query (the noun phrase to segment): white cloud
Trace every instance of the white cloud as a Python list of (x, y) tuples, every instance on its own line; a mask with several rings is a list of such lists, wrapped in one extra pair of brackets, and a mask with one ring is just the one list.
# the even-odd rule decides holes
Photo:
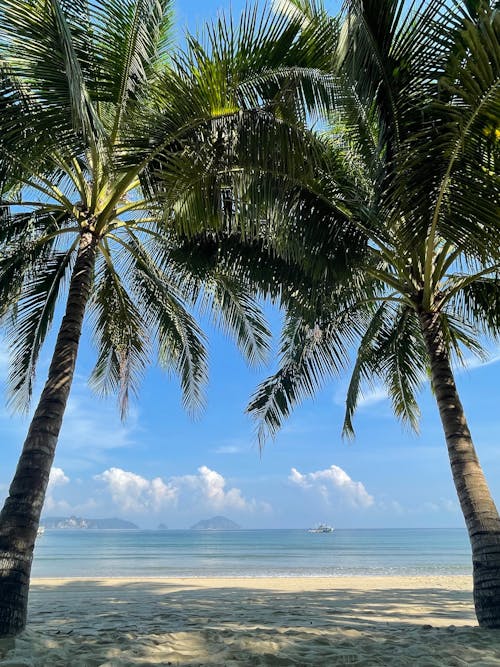
[[(104, 463), (107, 459), (109, 450), (134, 446), (138, 446), (135, 436), (138, 429), (138, 411), (133, 405), (125, 423), (121, 422), (115, 399), (98, 400), (99, 409), (96, 409), (96, 397), (87, 385), (87, 379), (79, 375), (75, 375), (65, 412), (59, 440), (58, 458), (66, 468), (81, 470), (90, 467), (97, 461)], [(45, 372), (44, 367), (45, 361), (40, 360), (33, 400), (28, 415), (14, 413), (4, 405), (4, 401), (0, 401), (0, 427), (4, 436), (9, 433), (9, 440), (15, 445), (24, 440), (37, 402), (37, 398)], [(6, 363), (7, 353), (0, 349), (0, 379), (5, 380), (8, 368)]]
[[(489, 356), (485, 359), (480, 358), (476, 356), (465, 358), (462, 366), (457, 366), (455, 371), (457, 374), (485, 367), (500, 362), (500, 352), (498, 349), (490, 350), (486, 352)], [(362, 409), (378, 403), (388, 398), (388, 394), (386, 388), (380, 385), (378, 385), (362, 393), (358, 402), (358, 408)], [(429, 383), (429, 378), (422, 374), (420, 379), (423, 386)]]
[(48, 489), (53, 489), (54, 487), (66, 485), (71, 480), (66, 475), (62, 469), (57, 467), (52, 467), (50, 472), (48, 485)]
[(293, 483), (305, 489), (313, 489), (320, 493), (324, 500), (329, 502), (333, 491), (338, 494), (352, 506), (366, 508), (374, 505), (374, 499), (366, 490), (362, 483), (354, 481), (350, 477), (343, 469), (338, 466), (333, 465), (329, 468), (314, 472), (302, 474), (296, 468), (292, 468), (289, 480)]
[[(464, 359), (463, 365), (456, 365), (454, 373), (459, 374), (489, 366), (500, 362), (500, 348), (491, 348), (486, 350), (488, 355), (485, 359), (475, 356), (469, 356)], [(386, 388), (382, 385), (377, 385), (367, 388), (361, 392), (358, 402), (357, 407), (359, 409), (367, 408), (377, 404), (387, 399), (388, 395)], [(347, 392), (347, 386), (338, 387), (333, 397), (333, 402), (337, 405), (344, 406)], [(423, 387), (429, 383), (429, 379), (426, 375), (422, 374), (420, 379)]]
[(159, 477), (149, 480), (134, 473), (113, 467), (94, 477), (94, 479), (105, 483), (110, 491), (113, 502), (125, 511), (140, 512), (151, 510), (157, 511), (171, 504), (175, 504), (177, 497), (177, 490), (173, 486), (166, 484)]
[(258, 502), (254, 499), (246, 499), (242, 494), (241, 490), (235, 487), (227, 488), (227, 483), (224, 477), (220, 473), (205, 466), (198, 467), (198, 475), (187, 475), (180, 477), (174, 478), (173, 483), (178, 486), (180, 490), (189, 490), (188, 496), (192, 498), (194, 504), (198, 505), (202, 503), (215, 510), (230, 509), (244, 511), (253, 511), (257, 509), (269, 511), (270, 507), (267, 503), (262, 502)]
[(113, 502), (123, 510), (138, 513), (146, 511), (159, 511), (168, 507), (175, 506), (187, 511), (202, 506), (219, 511), (225, 510), (252, 511), (259, 509), (265, 511), (271, 509), (268, 504), (245, 498), (240, 489), (233, 487), (228, 488), (226, 479), (218, 472), (202, 465), (198, 470), (198, 474), (173, 477), (166, 482), (159, 477), (149, 480), (135, 473), (117, 468), (111, 468), (93, 478), (104, 483), (110, 492)]
[(64, 500), (55, 500), (53, 493), (55, 488), (65, 486), (70, 482), (70, 478), (65, 474), (62, 468), (56, 467), (52, 467), (50, 472), (46, 495), (44, 503), (44, 510), (53, 512), (58, 511), (66, 512), (69, 508), (69, 504)]

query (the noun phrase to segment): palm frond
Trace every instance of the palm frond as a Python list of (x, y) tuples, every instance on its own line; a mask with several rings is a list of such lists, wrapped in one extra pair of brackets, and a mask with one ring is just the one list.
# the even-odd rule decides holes
[(64, 281), (68, 274), (75, 253), (76, 241), (67, 252), (51, 252), (44, 249), (42, 257), (38, 257), (37, 266), (31, 266), (28, 273), (23, 273), (23, 284), (18, 294), (19, 298), (15, 305), (15, 317), (7, 322), (7, 339), (10, 347), (11, 363), (9, 375), (10, 403), (13, 408), (24, 411), (28, 408), (32, 392), (36, 366), (41, 349), (53, 319), (55, 307)]
[(386, 316), (386, 312), (388, 308), (387, 303), (383, 302), (374, 314), (365, 331), (360, 341), (346, 395), (346, 410), (344, 418), (343, 431), (344, 435), (351, 437), (354, 436), (354, 429), (352, 420), (362, 391), (362, 383), (371, 382), (376, 373), (378, 359), (374, 347), (374, 343)]
[(499, 144), (493, 138), (500, 109), (500, 27), (491, 10), (483, 10), (476, 22), (462, 16), (453, 32), (457, 46), (439, 77), (440, 100), (435, 98), (430, 105), (427, 100), (415, 109), (415, 123), (418, 127), (408, 141), (399, 182), (395, 192), (396, 197), (402, 196), (404, 189), (409, 212), (404, 229), (409, 244), (416, 235), (429, 236), (431, 244), (438, 233), (466, 252), (481, 257), (489, 254), (493, 247), (499, 248), (499, 210), (496, 203), (500, 200), (498, 176)]
[(213, 288), (209, 284), (205, 290), (209, 292), (208, 301), (215, 323), (221, 328), (223, 332), (233, 337), (239, 349), (250, 364), (255, 365), (263, 363), (266, 359), (270, 350), (270, 340), (271, 334), (259, 304), (249, 293), (247, 286), (243, 285), (240, 280), (230, 275), (225, 275), (219, 272), (213, 278)]
[[(57, 245), (57, 237), (53, 234), (67, 221), (67, 217), (58, 211), (50, 210), (26, 213), (9, 213), (10, 206), (6, 203), (2, 209), (4, 213), (0, 227), (0, 242), (3, 246), (0, 250), (0, 317), (15, 316), (18, 300), (22, 299), (26, 280), (32, 279), (36, 281), (37, 271), (42, 270), (46, 261), (52, 262), (53, 254)], [(44, 284), (45, 276), (40, 280)]]
[(117, 392), (122, 418), (127, 414), (130, 392), (136, 395), (149, 357), (149, 345), (146, 325), (137, 306), (133, 302), (109, 257), (109, 251), (106, 251), (107, 258), (100, 270), (90, 305), (90, 310), (93, 323), (94, 338), (99, 352), (98, 358), (90, 379), (91, 387), (103, 396)]
[(416, 398), (416, 394), (423, 381), (427, 367), (427, 353), (417, 316), (414, 310), (404, 305), (395, 312), (390, 320), (385, 322), (377, 338), (377, 351), (379, 371), (384, 378), (392, 404), (394, 412), (403, 422), (408, 424), (413, 430), (418, 431), (420, 413)]
[[(260, 306), (253, 294), (264, 294), (250, 277), (247, 269), (251, 261), (246, 262), (240, 257), (243, 253), (260, 263), (261, 267), (265, 265), (264, 251), (257, 248), (258, 244), (247, 243), (233, 236), (213, 235), (206, 233), (193, 239), (171, 234), (165, 236), (165, 256), (159, 261), (154, 261), (170, 284), (179, 284), (179, 293), (188, 303), (201, 307), (201, 313), (211, 315), (213, 322), (226, 334), (232, 337), (240, 350), (250, 364), (258, 364), (265, 360), (269, 350), (269, 339), (271, 335)], [(267, 263), (273, 268), (274, 262), (268, 257)], [(273, 284), (273, 290), (280, 285)], [(260, 276), (262, 285), (265, 279)]]
[(109, 111), (105, 114), (111, 141), (115, 140), (127, 116), (127, 109), (143, 99), (145, 94), (151, 94), (151, 86), (155, 81), (161, 66), (168, 61), (168, 49), (172, 40), (172, 21), (171, 0), (105, 0), (97, 5), (92, 5), (92, 16), (95, 50), (99, 55), (98, 66), (99, 70), (97, 95), (108, 105)]
[(365, 312), (357, 303), (354, 295), (342, 295), (336, 294), (331, 301), (331, 310), (325, 309), (322, 318), (319, 313), (315, 321), (291, 314), (287, 316), (281, 337), (279, 370), (260, 385), (252, 397), (247, 410), (257, 422), (258, 426), (257, 434), (260, 447), (264, 446), (265, 441), (270, 437), (275, 437), (283, 422), (289, 415), (294, 407), (304, 399), (313, 396), (328, 378), (338, 375), (347, 367), (349, 360), (349, 352), (358, 337), (362, 334), (365, 317)]
[(498, 274), (490, 276), (484, 276), (468, 282), (455, 294), (448, 309), (470, 327), (480, 331), (486, 336), (498, 337), (500, 333), (500, 287)]
[(78, 44), (81, 33), (77, 21), (81, 20), (83, 4), (79, 2), (62, 4), (59, 0), (41, 3), (33, 3), (26, 0), (19, 1), (5, 0), (0, 11), (0, 41), (3, 45), (4, 65), (12, 83), (17, 82), (25, 101), (29, 103), (31, 112), (26, 120), (31, 124), (31, 143), (35, 136), (43, 145), (47, 140), (44, 134), (51, 138), (80, 133), (96, 145), (102, 136), (102, 126), (91, 100), (84, 71), (86, 67), (82, 44)]
[(184, 407), (194, 414), (204, 406), (204, 388), (208, 375), (205, 336), (182, 300), (182, 289), (157, 267), (147, 251), (137, 239), (133, 236), (134, 262), (131, 278), (132, 287), (139, 303), (149, 330), (155, 332), (156, 341), (158, 348), (158, 360), (161, 367), (176, 373), (180, 378)]

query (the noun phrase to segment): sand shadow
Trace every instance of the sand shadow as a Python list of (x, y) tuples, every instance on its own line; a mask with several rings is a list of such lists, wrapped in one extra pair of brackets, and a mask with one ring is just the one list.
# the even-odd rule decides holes
[[(336, 586), (333, 579), (331, 588), (297, 592), (268, 589), (256, 579), (249, 585), (224, 588), (199, 588), (195, 580), (172, 584), (167, 581), (120, 582), (85, 580), (52, 586), (39, 581), (32, 587), (28, 630), (16, 640), (15, 656), (31, 651), (32, 666), (66, 667), (69, 654), (72, 667), (159, 665), (308, 665), (417, 665), (421, 667), (466, 665), (500, 665), (500, 632), (483, 630), (476, 627), (470, 592), (435, 588), (380, 588), (367, 591)], [(430, 617), (445, 627), (433, 627)]]

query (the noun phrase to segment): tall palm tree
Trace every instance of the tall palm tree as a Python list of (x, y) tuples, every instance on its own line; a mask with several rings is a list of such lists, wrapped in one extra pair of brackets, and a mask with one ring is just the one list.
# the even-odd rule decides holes
[[(297, 156), (295, 173), (300, 173), (299, 163), (316, 164), (316, 177), (296, 188), (297, 203), (283, 238), (292, 237), (294, 249), (299, 244), (309, 266), (317, 268), (312, 299), (289, 308), (283, 332), (280, 369), (259, 387), (248, 408), (258, 421), (261, 443), (274, 434), (299, 400), (314, 394), (326, 378), (346, 370), (353, 348), (356, 352), (347, 396), (344, 433), (353, 435), (352, 417), (364, 384), (377, 380), (385, 384), (396, 415), (417, 429), (419, 413), (415, 393), (429, 373), (444, 431), (454, 482), (471, 541), (476, 613), (481, 626), (500, 627), (500, 519), (478, 459), (454, 379), (452, 363), (463, 359), (464, 348), (481, 355), (486, 339), (500, 336), (500, 180), (498, 170), (500, 154), (500, 15), (497, 4), (481, 0), (452, 3), (442, 0), (413, 3), (409, 9), (403, 0), (350, 0), (344, 4), (343, 25), (335, 32), (330, 71), (332, 78), (329, 129), (317, 138), (314, 154)], [(303, 24), (327, 20), (318, 4), (300, 0), (277, 3), (280, 10), (302, 16)], [(351, 243), (348, 256), (333, 241), (351, 229)], [(335, 272), (338, 261), (351, 267), (347, 280)]]
[(251, 126), (256, 113), (237, 91), (246, 86), (260, 110), (260, 85), (277, 88), (275, 82), (258, 83), (258, 74), (268, 60), (262, 52), (280, 54), (299, 47), (302, 38), (288, 20), (276, 21), (269, 37), (265, 30), (269, 20), (252, 11), (245, 15), (235, 51), (204, 57), (195, 38), (190, 41), (191, 55), (174, 59), (171, 55), (171, 4), (169, 0), (105, 0), (98, 4), (80, 0), (4, 0), (0, 11), (0, 311), (13, 356), (10, 376), (13, 407), (26, 407), (31, 396), (38, 354), (54, 319), (58, 316), (57, 302), (66, 300), (48, 374), (0, 518), (0, 636), (16, 634), (25, 626), (32, 553), (55, 449), (73, 377), (83, 322), (87, 312), (99, 354), (90, 382), (99, 393), (117, 392), (125, 413), (130, 391), (134, 393), (153, 351), (162, 366), (179, 374), (186, 407), (196, 410), (202, 402), (202, 387), (206, 378), (205, 339), (189, 309), (196, 304), (211, 309), (216, 322), (233, 335), (249, 361), (259, 361), (266, 352), (268, 332), (259, 308), (233, 267), (201, 257), (194, 264), (181, 245), (205, 228), (215, 233), (224, 227), (228, 204), (221, 174), (228, 169), (218, 147), (222, 138)]
[[(293, 175), (295, 153), (305, 154), (310, 137), (303, 134), (305, 108), (323, 91), (322, 76), (310, 66), (321, 58), (321, 23), (303, 27), (301, 18), (281, 17), (253, 7), (245, 11), (238, 25), (221, 17), (199, 38), (188, 36), (186, 53), (172, 56), (170, 0), (104, 0), (98, 4), (82, 0), (5, 0), (0, 11), (0, 313), (10, 341), (12, 357), (11, 385), (13, 406), (25, 407), (30, 399), (37, 358), (66, 287), (66, 303), (46, 383), (32, 421), (11, 488), (0, 517), (0, 636), (14, 634), (24, 627), (33, 546), (54, 453), (73, 376), (84, 316), (88, 313), (99, 355), (90, 383), (100, 393), (117, 392), (124, 413), (130, 391), (135, 392), (153, 350), (161, 366), (179, 373), (186, 407), (195, 409), (201, 405), (206, 369), (204, 338), (190, 312), (192, 305), (211, 311), (214, 321), (235, 338), (249, 362), (259, 362), (266, 353), (268, 330), (252, 293), (282, 298), (284, 289), (276, 280), (280, 271), (299, 281), (302, 269), (278, 258), (261, 237), (261, 211), (272, 209), (279, 181), (265, 178), (265, 174)], [(280, 154), (261, 150), (275, 143), (290, 149)], [(282, 213), (296, 206), (292, 197)]]

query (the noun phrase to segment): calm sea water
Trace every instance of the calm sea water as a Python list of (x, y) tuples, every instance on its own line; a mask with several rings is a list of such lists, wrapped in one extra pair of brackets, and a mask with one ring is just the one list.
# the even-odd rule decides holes
[(207, 576), (227, 577), (236, 576), (324, 576), (469, 574), (471, 570), (470, 548), (465, 530), (456, 529), (438, 530), (339, 530), (329, 534), (311, 534), (304, 530), (244, 530), (231, 532), (174, 530), (162, 531), (48, 530), (37, 540), (32, 574), (36, 577), (113, 576), (171, 577), (182, 576), (198, 577)]

